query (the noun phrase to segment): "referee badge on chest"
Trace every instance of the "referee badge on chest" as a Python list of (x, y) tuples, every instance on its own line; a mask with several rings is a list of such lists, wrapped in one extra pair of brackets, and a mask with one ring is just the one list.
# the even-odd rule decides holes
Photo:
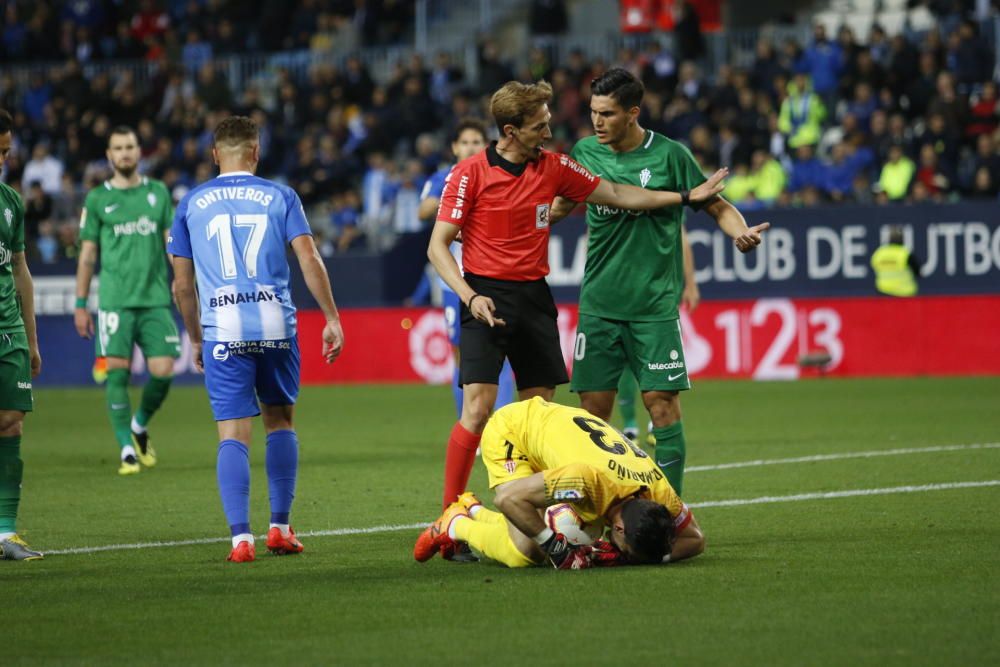
[(536, 229), (545, 229), (549, 227), (549, 216), (550, 206), (549, 202), (544, 204), (540, 204), (536, 206)]

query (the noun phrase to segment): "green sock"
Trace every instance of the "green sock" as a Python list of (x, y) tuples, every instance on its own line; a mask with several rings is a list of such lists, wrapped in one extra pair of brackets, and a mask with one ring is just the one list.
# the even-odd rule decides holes
[(143, 390), (139, 409), (136, 413), (135, 418), (138, 424), (143, 427), (146, 427), (149, 421), (165, 400), (171, 385), (172, 377), (159, 377), (151, 375), (149, 380)]
[(112, 369), (107, 372), (106, 395), (109, 417), (116, 440), (121, 448), (132, 444), (131, 427), (130, 428), (131, 416), (130, 401), (128, 392), (129, 376), (129, 369)]
[(624, 428), (636, 428), (636, 417), (635, 402), (638, 386), (636, 380), (630, 369), (626, 369), (622, 374), (618, 385), (617, 400), (619, 411), (622, 417)]
[(683, 476), (686, 454), (686, 448), (682, 420), (669, 425), (654, 428), (652, 432), (656, 440), (655, 453), (655, 462), (679, 496), (682, 490)]
[(16, 520), (21, 492), (21, 485), (23, 473), (23, 462), (20, 456), (20, 448), (21, 436), (0, 437), (0, 533), (16, 532)]

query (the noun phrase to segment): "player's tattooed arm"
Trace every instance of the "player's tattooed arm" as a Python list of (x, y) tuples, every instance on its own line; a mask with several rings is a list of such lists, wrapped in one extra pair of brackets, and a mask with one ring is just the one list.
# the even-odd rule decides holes
[(558, 196), (553, 201), (550, 210), (549, 219), (550, 225), (557, 223), (569, 215), (577, 205), (577, 202)]
[(737, 208), (720, 196), (716, 197), (702, 209), (713, 217), (721, 228), (734, 242), (738, 250), (743, 253), (752, 251), (762, 242), (761, 233), (770, 227), (770, 223), (765, 222), (752, 227), (748, 227), (744, 218)]
[(33, 298), (34, 294), (32, 277), (28, 268), (24, 252), (13, 253), (12, 260), (12, 271), (16, 294), (19, 302), (29, 348), (30, 362), (32, 377), (36, 377), (41, 371), (41, 359), (39, 350)]

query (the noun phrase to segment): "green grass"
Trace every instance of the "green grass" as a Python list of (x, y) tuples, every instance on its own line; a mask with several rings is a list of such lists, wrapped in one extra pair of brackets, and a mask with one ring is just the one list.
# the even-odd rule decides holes
[[(410, 554), (417, 530), (306, 538), (307, 551), (297, 558), (264, 557), (245, 567), (224, 563), (228, 543), (50, 556), (36, 563), (0, 563), (0, 591), (4, 612), (0, 642), (1, 664), (408, 664), (967, 665), (996, 660), (1000, 622), (1000, 487), (696, 509), (709, 543), (706, 553), (693, 561), (667, 566), (566, 573), (541, 569), (513, 571), (491, 564), (414, 563)], [(227, 532), (214, 485), (215, 430), (201, 389), (177, 388), (152, 426), (161, 465), (134, 478), (117, 478), (115, 455), (99, 390), (39, 391), (24, 441), (26, 472), (20, 526), (33, 545), (48, 549), (226, 536)], [(1000, 441), (1000, 378), (702, 383), (683, 397), (690, 466), (824, 454)], [(305, 387), (296, 420), (303, 448), (294, 522), (300, 531), (407, 524), (434, 519), (439, 507), (444, 440), (454, 419), (445, 387)], [(987, 448), (693, 472), (686, 477), (684, 497), (691, 503), (762, 496), (1000, 479), (1000, 449)], [(252, 447), (254, 527), (261, 533), (268, 517), (260, 431)], [(485, 474), (477, 467), (471, 488), (485, 492)]]

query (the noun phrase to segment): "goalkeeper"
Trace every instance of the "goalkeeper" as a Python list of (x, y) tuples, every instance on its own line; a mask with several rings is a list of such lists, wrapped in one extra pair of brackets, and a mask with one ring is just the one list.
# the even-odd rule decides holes
[[(584, 569), (594, 565), (662, 563), (693, 557), (704, 551), (704, 538), (696, 520), (650, 457), (605, 422), (583, 410), (551, 403), (537, 397), (501, 408), (490, 419), (482, 436), (482, 453), (499, 512), (487, 509), (470, 493), (465, 493), (419, 536), (414, 548), (414, 558), (423, 562), (452, 541), (464, 542), (487, 556), (510, 567), (524, 567), (549, 562), (558, 569)], [(606, 524), (611, 542), (598, 541), (591, 547), (572, 546), (563, 535), (553, 532), (542, 519), (545, 507), (569, 502), (584, 522)]]

